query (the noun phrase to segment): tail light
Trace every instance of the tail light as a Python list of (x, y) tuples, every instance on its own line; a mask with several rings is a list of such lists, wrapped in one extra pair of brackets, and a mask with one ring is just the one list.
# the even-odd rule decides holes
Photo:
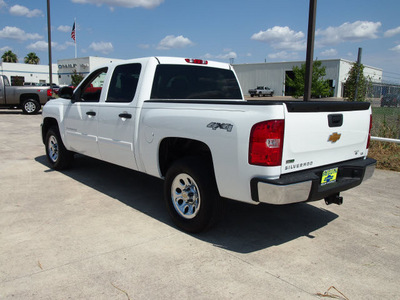
[(250, 136), (249, 151), (249, 164), (255, 165), (268, 166), (277, 166), (281, 165), (282, 157), (283, 142), (284, 132), (284, 120), (271, 120), (255, 124), (252, 128)]
[(52, 89), (48, 89), (47, 92), (47, 96), (50, 97), (52, 96)]
[(372, 123), (372, 113), (370, 116), (370, 121), (369, 130), (367, 144), (366, 149), (369, 149), (371, 137)]

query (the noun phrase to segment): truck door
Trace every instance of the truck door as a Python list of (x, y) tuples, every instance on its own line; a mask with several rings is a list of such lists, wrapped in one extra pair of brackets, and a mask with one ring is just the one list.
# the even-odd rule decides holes
[(97, 145), (98, 111), (100, 98), (104, 97), (102, 88), (107, 71), (107, 68), (102, 68), (92, 73), (74, 93), (73, 100), (66, 110), (65, 121), (65, 133), (67, 143), (72, 150), (85, 155), (97, 158), (100, 158), (99, 150)]
[(134, 153), (135, 125), (136, 112), (137, 108), (136, 105), (137, 101), (134, 101), (142, 66), (140, 63), (132, 63), (130, 64), (120, 65), (116, 67), (112, 75), (107, 95), (105, 101), (99, 104), (98, 139), (100, 154), (103, 160), (133, 169), (137, 169), (137, 166)]

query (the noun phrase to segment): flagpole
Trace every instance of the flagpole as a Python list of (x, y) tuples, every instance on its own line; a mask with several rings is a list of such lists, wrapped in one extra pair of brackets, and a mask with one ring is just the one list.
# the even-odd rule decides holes
[(74, 18), (75, 30), (75, 58), (77, 58), (77, 29), (76, 18)]

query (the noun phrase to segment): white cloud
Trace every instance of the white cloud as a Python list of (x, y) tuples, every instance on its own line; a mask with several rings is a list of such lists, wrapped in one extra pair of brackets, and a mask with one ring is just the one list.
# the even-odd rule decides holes
[(99, 52), (104, 54), (108, 54), (112, 52), (114, 50), (113, 46), (111, 42), (92, 42), (89, 47), (91, 49), (94, 51)]
[(3, 1), (5, 0), (0, 0), (0, 9), (7, 6), (5, 2)]
[(391, 37), (395, 35), (400, 34), (400, 25), (399, 27), (388, 30), (384, 33), (384, 37)]
[(209, 59), (219, 59), (223, 60), (236, 59), (238, 57), (236, 53), (237, 52), (232, 51), (229, 49), (224, 49), (226, 50), (224, 51), (229, 53), (225, 53), (217, 55), (213, 55), (209, 53), (205, 54), (204, 57), (204, 58)]
[(192, 46), (194, 43), (187, 38), (180, 35), (181, 36), (168, 35), (158, 43), (157, 49), (162, 50), (166, 50), (180, 48), (184, 48), (190, 46)]
[(320, 55), (324, 57), (333, 57), (337, 56), (338, 53), (336, 49), (331, 48), (321, 52)]
[(141, 7), (149, 9), (155, 8), (165, 1), (163, 0), (73, 0), (71, 1), (75, 3), (86, 4), (94, 4), (98, 6), (100, 6), (104, 4), (114, 8), (116, 6), (121, 7), (132, 8)]
[(12, 48), (8, 46), (4, 46), (6, 47), (2, 47), (1, 46), (0, 51), (7, 51), (12, 50)]
[(0, 38), (4, 38), (16, 40), (20, 41), (24, 41), (29, 39), (33, 40), (37, 39), (41, 39), (44, 38), (40, 35), (36, 33), (27, 33), (23, 30), (19, 28), (7, 26), (0, 30)]
[(400, 53), (400, 45), (398, 45), (394, 47), (389, 50), (394, 51)]
[(296, 32), (288, 27), (275, 26), (272, 28), (270, 28), (265, 31), (261, 31), (252, 35), (251, 39), (254, 40), (268, 43), (273, 49), (281, 50), (285, 50), (298, 51), (306, 49), (306, 42), (304, 33), (300, 31)]
[(74, 47), (75, 45), (75, 43), (71, 41), (70, 43), (69, 41), (62, 44), (58, 44), (54, 45), (52, 41), (52, 45), (56, 47), (54, 48), (59, 51), (61, 51), (67, 49), (69, 47)]
[(268, 58), (275, 60), (277, 59), (282, 60), (297, 59), (298, 57), (297, 53), (295, 52), (280, 51), (280, 52), (268, 54)]
[(321, 39), (317, 42), (321, 45), (333, 45), (341, 43), (347, 41), (358, 41), (370, 39), (376, 39), (378, 30), (381, 26), (380, 22), (358, 21), (350, 23), (348, 22), (344, 23), (338, 27), (329, 27), (326, 29), (316, 30), (316, 36)]
[(72, 28), (71, 26), (64, 25), (60, 25), (57, 29), (58, 31), (65, 32), (71, 32)]
[(142, 49), (149, 49), (150, 47), (150, 45), (148, 44), (139, 44), (138, 47)]
[[(28, 49), (36, 51), (47, 51), (48, 49), (48, 42), (44, 41), (38, 41), (36, 42), (31, 44), (27, 46), (27, 50)], [(67, 48), (76, 45), (72, 42), (66, 42), (63, 44), (59, 44), (56, 42), (52, 42), (52, 49), (54, 49), (58, 51), (61, 51), (67, 49)]]
[(43, 16), (43, 14), (41, 10), (37, 9), (29, 10), (27, 7), (19, 5), (13, 5), (9, 10), (10, 14), (16, 16), (25, 16), (30, 18), (33, 17)]
[[(42, 41), (38, 41), (36, 42), (31, 44), (27, 46), (27, 49), (37, 51), (47, 51), (48, 49), (48, 42)], [(53, 42), (51, 43), (52, 47), (56, 47), (58, 44), (55, 42)]]

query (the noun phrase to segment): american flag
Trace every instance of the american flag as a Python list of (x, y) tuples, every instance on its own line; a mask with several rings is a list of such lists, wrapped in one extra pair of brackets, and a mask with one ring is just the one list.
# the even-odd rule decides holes
[(75, 34), (75, 22), (74, 22), (71, 33), (71, 37), (76, 43)]

